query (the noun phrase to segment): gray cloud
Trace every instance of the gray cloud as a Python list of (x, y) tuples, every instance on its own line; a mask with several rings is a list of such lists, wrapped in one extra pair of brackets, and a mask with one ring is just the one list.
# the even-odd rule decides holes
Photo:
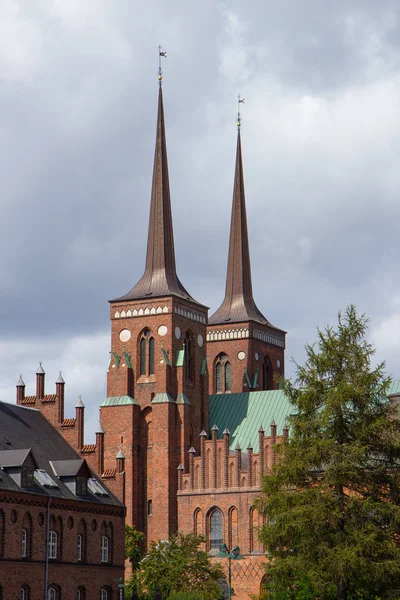
[(31, 386), (38, 360), (43, 360), (52, 382), (62, 367), (67, 382), (68, 408), (72, 413), (76, 395), (82, 391), (90, 419), (89, 433), (96, 427), (98, 405), (105, 393), (105, 376), (109, 348), (108, 299), (128, 291), (143, 272), (154, 145), (157, 81), (157, 46), (160, 41), (167, 50), (164, 82), (169, 160), (178, 272), (191, 294), (214, 310), (223, 299), (235, 149), (235, 105), (238, 91), (246, 97), (243, 113), (243, 149), (255, 296), (258, 305), (273, 323), (289, 331), (287, 355), (302, 361), (304, 343), (315, 339), (315, 327), (334, 322), (338, 311), (352, 301), (371, 316), (371, 335), (392, 373), (399, 378), (400, 336), (397, 224), (399, 220), (400, 80), (399, 10), (395, 1), (319, 1), (253, 2), (248, 7), (236, 1), (192, 3), (144, 3), (103, 0), (39, 0), (29, 3), (2, 3), (0, 27), (0, 203), (3, 222), (0, 257), (2, 342), (0, 346), (2, 398), (14, 398), (13, 382), (21, 371)]

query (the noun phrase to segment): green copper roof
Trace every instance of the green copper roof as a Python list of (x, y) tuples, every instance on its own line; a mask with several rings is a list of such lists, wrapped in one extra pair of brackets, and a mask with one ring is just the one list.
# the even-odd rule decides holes
[(184, 348), (182, 349), (177, 351), (176, 356), (176, 366), (179, 367), (183, 366), (184, 362), (185, 350)]
[(133, 405), (139, 405), (139, 403), (134, 399), (129, 396), (125, 395), (127, 396), (121, 396), (109, 397), (104, 400), (100, 405), (100, 407), (110, 406)]
[(388, 395), (392, 394), (396, 394), (400, 393), (400, 380), (393, 380), (389, 388), (389, 390)]
[(190, 405), (190, 402), (186, 394), (178, 394), (177, 396), (176, 403), (179, 404), (186, 404)]
[(151, 401), (152, 404), (163, 403), (175, 403), (175, 400), (167, 393), (157, 393)]
[(274, 419), (277, 426), (277, 434), (281, 435), (285, 420), (292, 410), (291, 404), (282, 390), (210, 395), (210, 424), (216, 424), (221, 432), (227, 427), (231, 434), (230, 447), (233, 451), (238, 444), (242, 449), (246, 449), (250, 442), (255, 453), (259, 451), (258, 438), (258, 433), (261, 424), (267, 436), (270, 432), (270, 424)]
[[(281, 435), (287, 417), (293, 412), (293, 408), (283, 390), (272, 390), (268, 391), (210, 395), (210, 425), (216, 424), (221, 432), (227, 427), (231, 434), (230, 443), (230, 449), (234, 450), (238, 444), (244, 451), (250, 443), (255, 453), (259, 451), (258, 434), (261, 424), (266, 435), (270, 435), (270, 424), (274, 420), (277, 427), (277, 435)], [(400, 393), (400, 381), (392, 381), (388, 394)]]

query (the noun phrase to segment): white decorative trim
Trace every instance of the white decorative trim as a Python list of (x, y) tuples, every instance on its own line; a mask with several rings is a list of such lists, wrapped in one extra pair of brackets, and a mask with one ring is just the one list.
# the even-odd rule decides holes
[(215, 341), (235, 339), (240, 339), (249, 338), (250, 332), (248, 328), (241, 328), (239, 329), (233, 329), (221, 330), (212, 332), (208, 332), (206, 337), (207, 341)]
[(114, 319), (124, 318), (128, 317), (129, 318), (141, 316), (146, 315), (144, 316), (160, 314), (165, 314), (169, 312), (168, 306), (157, 306), (159, 307), (151, 306), (152, 307), (146, 306), (126, 310), (119, 311), (117, 310), (114, 314)]
[(254, 329), (254, 337), (270, 344), (273, 345), (283, 348), (285, 347), (285, 343), (284, 336), (281, 336), (278, 334), (267, 333), (259, 330)]
[(175, 313), (186, 318), (205, 324), (207, 323), (207, 321), (206, 317), (199, 313), (186, 309), (179, 307), (175, 307)]

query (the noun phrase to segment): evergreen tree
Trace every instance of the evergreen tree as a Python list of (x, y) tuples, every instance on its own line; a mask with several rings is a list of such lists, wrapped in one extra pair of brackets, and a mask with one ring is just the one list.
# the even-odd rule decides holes
[(400, 422), (396, 417), (396, 406), (386, 398), (391, 381), (384, 373), (384, 365), (373, 366), (371, 362), (375, 351), (366, 338), (368, 319), (358, 315), (354, 306), (349, 306), (344, 315), (339, 314), (337, 327), (318, 331), (318, 343), (306, 346), (307, 361), (303, 367), (298, 365), (295, 385), (285, 380), (284, 388), (293, 405), (293, 413), (289, 420), (290, 436), (288, 441), (278, 448), (278, 463), (264, 479), (260, 507), (268, 516), (269, 523), (262, 529), (260, 537), (267, 547), (270, 560), (268, 567), (270, 598), (294, 598), (297, 581), (307, 581), (313, 597), (343, 600), (355, 599), (400, 598)]

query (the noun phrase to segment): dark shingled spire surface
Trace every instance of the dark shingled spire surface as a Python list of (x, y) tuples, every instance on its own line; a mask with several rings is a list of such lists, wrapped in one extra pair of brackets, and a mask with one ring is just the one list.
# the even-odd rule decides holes
[(160, 85), (159, 90), (157, 127), (151, 199), (147, 251), (145, 271), (141, 279), (128, 293), (113, 301), (124, 301), (172, 295), (184, 298), (197, 303), (182, 285), (177, 275), (176, 270), (173, 231), (168, 169), (162, 89)]
[(253, 297), (248, 236), (243, 171), (241, 145), (240, 128), (238, 131), (236, 161), (233, 197), (230, 236), (227, 273), (225, 297), (221, 306), (209, 319), (209, 324), (223, 324), (228, 322), (235, 323), (253, 321), (265, 324), (270, 324), (256, 306)]

